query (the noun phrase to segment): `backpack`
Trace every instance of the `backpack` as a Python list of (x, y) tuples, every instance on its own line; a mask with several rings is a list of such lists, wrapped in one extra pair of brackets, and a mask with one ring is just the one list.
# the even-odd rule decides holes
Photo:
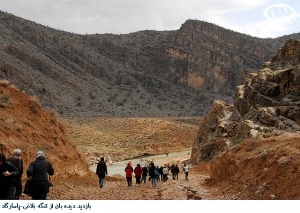
[(158, 170), (155, 166), (154, 168), (153, 172), (154, 170), (154, 175), (157, 176), (159, 176)]

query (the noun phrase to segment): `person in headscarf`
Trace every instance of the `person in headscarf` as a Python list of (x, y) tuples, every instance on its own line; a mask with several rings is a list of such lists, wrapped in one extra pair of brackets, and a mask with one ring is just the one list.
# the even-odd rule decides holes
[(18, 176), (19, 174), (18, 168), (13, 165), (13, 164), (6, 160), (6, 156), (4, 154), (0, 153), (0, 200), (12, 200), (16, 199), (14, 192), (13, 179), (14, 178)]
[(7, 161), (11, 162), (13, 165), (17, 167), (19, 171), (19, 175), (18, 176), (14, 178), (14, 183), (15, 193), (16, 199), (19, 199), (22, 193), (22, 182), (21, 180), (23, 172), (23, 161), (21, 157), (21, 150), (19, 149), (15, 149), (13, 153), (13, 155), (8, 158), (7, 157)]
[(54, 174), (54, 169), (51, 163), (47, 160), (44, 152), (39, 150), (36, 154), (36, 160), (31, 162), (26, 172), (28, 178), (32, 178), (32, 190), (31, 197), (32, 195), (32, 200), (46, 200), (50, 185), (49, 184), (49, 176), (55, 175)]
[(104, 160), (104, 157), (101, 157), (99, 162), (98, 162), (96, 170), (96, 174), (97, 174), (99, 178), (99, 183), (101, 189), (104, 185), (105, 177), (105, 175), (109, 174), (107, 172), (107, 168), (106, 164)]

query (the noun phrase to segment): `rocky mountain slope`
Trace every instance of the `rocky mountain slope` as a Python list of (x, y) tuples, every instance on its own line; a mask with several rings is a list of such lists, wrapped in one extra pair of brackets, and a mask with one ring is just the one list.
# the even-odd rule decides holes
[(177, 31), (151, 31), (147, 30), (123, 35), (104, 34), (82, 35), (66, 32), (41, 25), (12, 15), (4, 12), (0, 12), (0, 78), (8, 80), (30, 95), (36, 95), (40, 100), (42, 105), (57, 112), (63, 116), (124, 116), (128, 117), (153, 116), (188, 116), (201, 115), (206, 112), (214, 99), (230, 100), (232, 96), (235, 86), (241, 84), (246, 75), (253, 69), (258, 69), (264, 61), (269, 59), (288, 37), (299, 38), (300, 34), (295, 34), (275, 39), (261, 39), (234, 32), (206, 22), (194, 20), (187, 20)]

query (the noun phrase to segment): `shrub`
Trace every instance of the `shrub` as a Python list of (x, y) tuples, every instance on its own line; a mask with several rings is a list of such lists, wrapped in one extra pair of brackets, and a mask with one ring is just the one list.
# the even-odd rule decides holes
[(7, 94), (1, 94), (0, 97), (0, 107), (7, 107), (10, 103), (10, 96)]
[(42, 108), (39, 100), (36, 96), (31, 96), (29, 99), (29, 107), (34, 114), (36, 113)]
[(11, 83), (7, 80), (3, 79), (1, 80), (0, 81), (0, 85), (5, 86), (7, 86)]

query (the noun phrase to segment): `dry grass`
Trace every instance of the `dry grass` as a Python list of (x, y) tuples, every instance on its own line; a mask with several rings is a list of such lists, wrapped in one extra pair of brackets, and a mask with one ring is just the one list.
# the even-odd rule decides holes
[(8, 80), (4, 79), (0, 79), (0, 85), (5, 86), (11, 85), (10, 84), (10, 82)]
[(0, 107), (8, 107), (10, 103), (10, 96), (7, 94), (0, 94)]
[(201, 118), (195, 116), (195, 118), (191, 118), (192, 122), (186, 118), (101, 118), (79, 119), (69, 121), (68, 133), (82, 151), (89, 157), (110, 156), (114, 162), (115, 161), (142, 156), (150, 154), (155, 154), (190, 149), (198, 129), (197, 121)]
[(31, 110), (34, 114), (38, 113), (40, 111), (42, 107), (40, 101), (37, 96), (31, 96), (29, 99), (29, 106)]

